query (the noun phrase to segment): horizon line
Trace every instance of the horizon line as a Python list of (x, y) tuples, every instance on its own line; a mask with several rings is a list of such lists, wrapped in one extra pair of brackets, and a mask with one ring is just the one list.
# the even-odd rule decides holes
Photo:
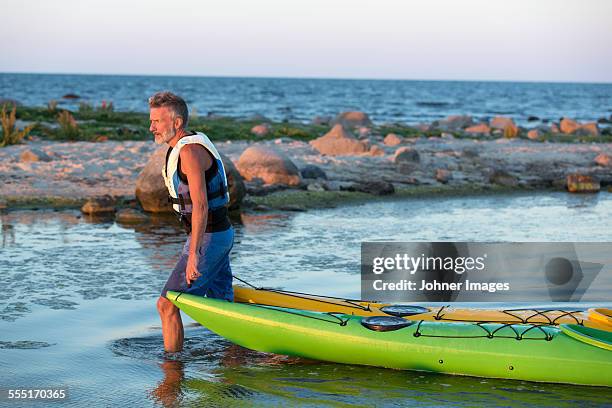
[(246, 75), (219, 75), (213, 74), (207, 75), (185, 74), (153, 74), (131, 73), (94, 73), (72, 72), (36, 72), (14, 71), (0, 71), (0, 75), (4, 74), (27, 75), (59, 75), (96, 76), (161, 77), (207, 78), (248, 79), (293, 79), (316, 80), (375, 81), (441, 82), (487, 82), (518, 83), (536, 83), (559, 84), (580, 84), (603, 85), (612, 85), (612, 81), (608, 82), (598, 82), (559, 80), (543, 80), (489, 79), (442, 79), (438, 78), (430, 79), (401, 78), (349, 77), (302, 76)]

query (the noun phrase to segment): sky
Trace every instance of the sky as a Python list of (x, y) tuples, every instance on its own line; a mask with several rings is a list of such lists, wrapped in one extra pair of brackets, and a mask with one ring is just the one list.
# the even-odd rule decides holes
[(0, 26), (0, 72), (129, 74), (211, 76), (297, 77), (403, 79), (545, 81), (559, 82), (612, 82), (612, 0), (352, 0), (225, 0), (221, 1), (191, 0), (104, 0), (0, 0), (3, 17)]

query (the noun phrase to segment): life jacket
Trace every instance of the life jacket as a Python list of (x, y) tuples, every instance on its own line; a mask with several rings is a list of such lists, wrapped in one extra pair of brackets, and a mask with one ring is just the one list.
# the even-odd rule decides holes
[(213, 159), (213, 164), (205, 173), (208, 206), (209, 210), (207, 230), (208, 233), (216, 223), (219, 228), (221, 222), (224, 229), (229, 223), (227, 219), (227, 206), (229, 202), (229, 192), (226, 174), (221, 157), (214, 145), (206, 135), (199, 133), (181, 138), (174, 147), (168, 150), (162, 173), (164, 181), (169, 193), (169, 200), (172, 204), (173, 209), (179, 214), (189, 233), (191, 221), (192, 205), (188, 183), (186, 178), (180, 170), (180, 149), (189, 144), (198, 144), (202, 146), (209, 152)]

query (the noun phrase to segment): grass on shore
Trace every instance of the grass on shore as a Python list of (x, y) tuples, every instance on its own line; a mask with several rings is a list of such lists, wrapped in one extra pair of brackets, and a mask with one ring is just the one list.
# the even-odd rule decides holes
[[(74, 112), (58, 108), (57, 104), (50, 103), (46, 108), (36, 107), (18, 107), (15, 118), (32, 123), (31, 133), (44, 139), (62, 141), (151, 140), (148, 114), (137, 112), (116, 112), (111, 103), (96, 107), (81, 103), (80, 108)], [(256, 136), (251, 133), (251, 127), (261, 124), (262, 120), (245, 120), (223, 117), (196, 117), (190, 118), (190, 129), (207, 133), (217, 141), (234, 140), (270, 140), (283, 137), (306, 141), (312, 140), (326, 133), (330, 127), (325, 125), (276, 122), (267, 122), (271, 131), (264, 137)], [(385, 124), (372, 127), (372, 134), (384, 136), (389, 133), (394, 133), (404, 137), (439, 137), (444, 133), (438, 129), (422, 130), (402, 124)], [(612, 142), (611, 129), (604, 129), (601, 136), (580, 136), (548, 133), (541, 136), (539, 142), (577, 143)], [(485, 136), (471, 135), (460, 132), (444, 132), (452, 134), (456, 138), (466, 139), (493, 140), (500, 136)], [(522, 133), (518, 138), (527, 138)]]

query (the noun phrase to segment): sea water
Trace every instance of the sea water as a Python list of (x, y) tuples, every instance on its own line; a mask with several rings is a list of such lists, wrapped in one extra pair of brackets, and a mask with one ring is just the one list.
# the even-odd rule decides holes
[[(165, 354), (155, 301), (178, 255), (185, 236), (172, 218), (154, 218), (144, 225), (117, 224), (113, 219), (88, 218), (75, 210), (45, 211), (22, 210), (1, 214), (0, 280), (3, 291), (0, 300), (0, 388), (67, 388), (68, 398), (51, 406), (294, 406), (347, 406), (351, 404), (366, 406), (595, 406), (609, 404), (609, 389), (601, 388), (465, 377), (326, 363), (255, 352), (235, 346), (185, 317), (186, 341), (183, 353)], [(597, 195), (571, 195), (563, 193), (520, 194), (379, 201), (300, 213), (245, 213), (233, 220), (237, 232), (231, 263), (236, 276), (258, 285), (337, 296), (358, 297), (360, 288), (360, 242), (368, 240), (427, 241), (610, 241), (612, 228), (612, 194), (603, 192)], [(2, 400), (0, 406), (25, 406)]]

